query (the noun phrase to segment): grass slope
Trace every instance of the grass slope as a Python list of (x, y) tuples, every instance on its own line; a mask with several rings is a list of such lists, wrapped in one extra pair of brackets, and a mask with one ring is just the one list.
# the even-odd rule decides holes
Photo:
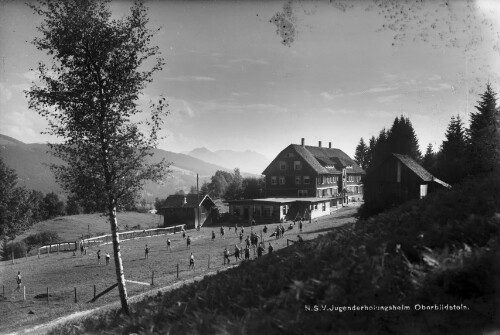
[[(70, 253), (43, 255), (39, 260), (36, 256), (20, 259), (13, 265), (8, 262), (0, 262), (0, 282), (5, 284), (7, 298), (3, 301), (0, 297), (0, 333), (39, 324), (65, 314), (79, 311), (110, 303), (118, 300), (117, 290), (113, 291), (99, 299), (96, 304), (86, 304), (93, 296), (93, 284), (99, 293), (116, 281), (112, 257), (111, 265), (97, 264), (96, 252), (99, 247), (104, 253), (111, 250), (111, 244), (105, 244), (89, 249), (87, 256), (74, 256)], [(201, 231), (191, 230), (187, 232), (192, 239), (191, 249), (187, 249), (186, 242), (180, 233), (171, 235), (172, 251), (166, 249), (166, 236), (156, 236), (122, 241), (121, 247), (126, 279), (150, 284), (153, 270), (155, 287), (130, 283), (126, 285), (130, 296), (160, 287), (166, 286), (214, 271), (228, 268), (223, 263), (222, 251), (227, 247), (232, 253), (235, 244), (240, 244), (239, 239), (232, 226), (230, 231), (227, 226), (225, 237), (220, 238), (218, 228), (202, 227)], [(344, 208), (311, 224), (305, 224), (302, 235), (306, 240), (314, 238), (341, 225), (354, 221), (355, 208)], [(14, 292), (17, 270), (23, 273), (23, 281), (27, 291), (27, 301), (22, 301), (22, 294)], [(263, 235), (267, 245), (270, 240), (276, 250), (286, 247), (286, 238), (279, 240)], [(196, 259), (196, 271), (188, 271), (188, 259), (192, 251)], [(287, 231), (284, 236), (291, 239), (296, 239), (298, 227), (291, 231)], [(47, 286), (50, 291), (50, 302), (46, 304), (46, 297), (34, 298), (40, 294), (46, 294)], [(144, 260), (144, 249), (146, 242), (150, 248), (149, 259)], [(74, 287), (77, 289), (78, 303), (74, 303)], [(211, 235), (213, 229), (218, 237), (212, 242)], [(176, 275), (176, 264), (179, 264), (179, 280)], [(245, 227), (245, 238), (250, 232), (250, 227)], [(277, 224), (267, 225), (271, 231)], [(235, 264), (235, 258), (231, 256), (231, 265)], [(262, 227), (253, 227), (258, 233)], [(35, 314), (27, 314), (31, 310)], [(210, 259), (210, 268), (207, 267)]]
[(500, 175), (488, 178), (472, 180), (446, 191), (430, 195), (422, 201), (413, 201), (391, 211), (365, 221), (361, 219), (349, 229), (342, 229), (326, 236), (281, 250), (218, 275), (167, 293), (148, 298), (133, 306), (131, 317), (126, 317), (115, 311), (102, 314), (84, 320), (75, 327), (68, 325), (55, 329), (52, 334), (106, 333), (167, 334), (324, 334), (340, 333), (359, 334), (485, 334), (500, 329), (499, 299), (500, 283)]
[[(106, 217), (100, 214), (82, 214), (76, 215), (59, 217), (37, 223), (21, 235), (16, 238), (16, 242), (32, 234), (45, 231), (56, 231), (63, 241), (74, 241), (79, 239), (84, 235), (88, 235), (89, 231), (92, 236), (102, 235), (110, 233), (110, 224)], [(131, 212), (119, 212), (117, 215), (117, 220), (121, 231), (132, 230), (132, 227), (139, 225), (142, 229), (158, 227), (160, 220), (160, 216), (155, 214)]]

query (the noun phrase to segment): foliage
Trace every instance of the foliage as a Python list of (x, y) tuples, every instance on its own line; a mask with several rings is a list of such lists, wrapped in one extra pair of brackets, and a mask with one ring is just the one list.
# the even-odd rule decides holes
[(437, 154), (433, 152), (433, 147), (431, 143), (429, 143), (426, 149), (426, 152), (424, 156), (422, 161), (422, 165), (425, 169), (433, 174), (434, 174), (436, 170), (437, 158)]
[(355, 150), (355, 154), (354, 159), (355, 161), (361, 168), (366, 169), (368, 164), (368, 153), (369, 147), (367, 147), (365, 143), (363, 138), (361, 138)]
[(65, 214), (65, 205), (63, 201), (59, 200), (59, 199), (58, 195), (52, 192), (46, 195), (43, 200), (43, 203), (46, 214), (46, 219), (55, 218), (53, 217), (62, 216)]
[(459, 115), (452, 117), (445, 134), (445, 139), (442, 144), (440, 151), (437, 156), (436, 169), (435, 173), (438, 177), (451, 184), (454, 184), (464, 179), (468, 172), (469, 166), (466, 155), (467, 149), (467, 139), (466, 130)]
[(38, 233), (32, 234), (22, 240), (26, 244), (28, 252), (32, 249), (38, 247), (48, 244), (58, 242), (62, 242), (62, 240), (59, 236), (57, 232), (53, 231), (43, 231)]
[(117, 236), (116, 210), (134, 203), (146, 180), (159, 181), (167, 171), (165, 162), (147, 164), (146, 158), (152, 155), (152, 150), (157, 144), (163, 115), (167, 115), (165, 97), (150, 106), (151, 116), (143, 122), (135, 121), (141, 112), (136, 102), (145, 86), (151, 82), (154, 73), (161, 70), (164, 64), (157, 47), (150, 45), (154, 33), (146, 27), (148, 21), (146, 8), (142, 2), (135, 3), (129, 16), (114, 20), (106, 0), (66, 1), (41, 0), (29, 6), (45, 20), (38, 28), (41, 36), (34, 39), (32, 43), (51, 57), (51, 66), (40, 63), (38, 67), (38, 78), (41, 84), (32, 86), (26, 93), (30, 107), (49, 121), (48, 133), (57, 136), (62, 140), (62, 144), (50, 144), (52, 154), (61, 159), (65, 164), (51, 166), (59, 184), (72, 195), (96, 205), (94, 210), (105, 211), (110, 220), (116, 271), (123, 310), (127, 313), (126, 292)]
[(30, 193), (22, 187), (16, 186), (18, 178), (14, 170), (7, 167), (0, 157), (0, 238), (2, 239), (6, 237), (13, 239), (18, 234), (27, 228), (33, 223), (32, 216), (32, 204), (30, 200)]
[(238, 168), (235, 168), (231, 180), (228, 185), (224, 194), (224, 198), (227, 200), (231, 200), (240, 199), (242, 195), (242, 190), (243, 192), (242, 185), (243, 179)]
[(471, 167), (472, 174), (476, 174), (489, 173), (493, 171), (500, 172), (500, 111), (497, 107), (496, 102), (496, 94), (488, 83), (485, 92), (481, 95), (481, 99), (476, 107), (477, 112), (472, 112), (470, 116), (471, 119), (468, 131), (469, 141), (468, 159)]
[(250, 178), (244, 178), (242, 182), (242, 198), (247, 199), (252, 199), (261, 198), (265, 197), (265, 180), (263, 177), (259, 178), (254, 178), (248, 177)]
[(395, 153), (407, 155), (409, 156), (418, 162), (421, 161), (422, 157), (419, 147), (418, 140), (415, 131), (409, 118), (407, 118), (401, 115), (400, 117), (395, 119), (391, 128), (387, 135), (387, 139), (388, 151), (391, 153)]

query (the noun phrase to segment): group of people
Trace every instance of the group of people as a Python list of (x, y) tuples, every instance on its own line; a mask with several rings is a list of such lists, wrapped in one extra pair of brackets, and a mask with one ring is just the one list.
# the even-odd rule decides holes
[[(101, 264), (101, 251), (99, 248), (97, 252), (96, 255), (97, 253), (97, 258), (98, 264)], [(109, 252), (106, 251), (105, 259), (106, 261), (106, 265), (109, 265), (110, 260), (110, 256)], [(146, 246), (147, 248), (147, 245)]]

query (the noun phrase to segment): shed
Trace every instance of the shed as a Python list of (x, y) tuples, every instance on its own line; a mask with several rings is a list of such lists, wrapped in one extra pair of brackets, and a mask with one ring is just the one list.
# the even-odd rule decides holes
[(201, 226), (211, 223), (217, 212), (215, 202), (207, 195), (203, 196), (199, 196), (196, 194), (188, 194), (186, 195), (171, 195), (167, 197), (165, 204), (159, 211), (159, 213), (162, 217), (163, 226), (165, 227), (174, 226), (180, 224), (185, 224), (188, 229), (196, 228), (198, 225)]

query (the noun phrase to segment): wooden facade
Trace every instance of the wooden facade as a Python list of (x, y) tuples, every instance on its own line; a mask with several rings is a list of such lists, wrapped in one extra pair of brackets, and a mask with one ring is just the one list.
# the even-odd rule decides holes
[(301, 145), (292, 144), (282, 150), (264, 171), (266, 186), (266, 197), (304, 197), (327, 198), (342, 198), (345, 203), (351, 200), (361, 200), (363, 196), (363, 188), (362, 177), (365, 173), (349, 156), (339, 149), (328, 147), (322, 147), (320, 141), (317, 147), (305, 145), (303, 138)]
[(364, 197), (366, 202), (379, 202), (387, 204), (399, 204), (412, 199), (419, 199), (423, 197), (437, 189), (451, 186), (436, 178), (411, 158), (409, 156), (397, 154), (391, 154), (379, 165), (372, 170), (365, 178), (365, 193)]
[(211, 223), (213, 215), (216, 205), (208, 195), (198, 198), (197, 194), (189, 194), (187, 195), (171, 195), (167, 198), (165, 206), (160, 209), (158, 213), (163, 217), (163, 227), (169, 227), (181, 224), (185, 224), (187, 230), (195, 228), (199, 225), (202, 226)]

